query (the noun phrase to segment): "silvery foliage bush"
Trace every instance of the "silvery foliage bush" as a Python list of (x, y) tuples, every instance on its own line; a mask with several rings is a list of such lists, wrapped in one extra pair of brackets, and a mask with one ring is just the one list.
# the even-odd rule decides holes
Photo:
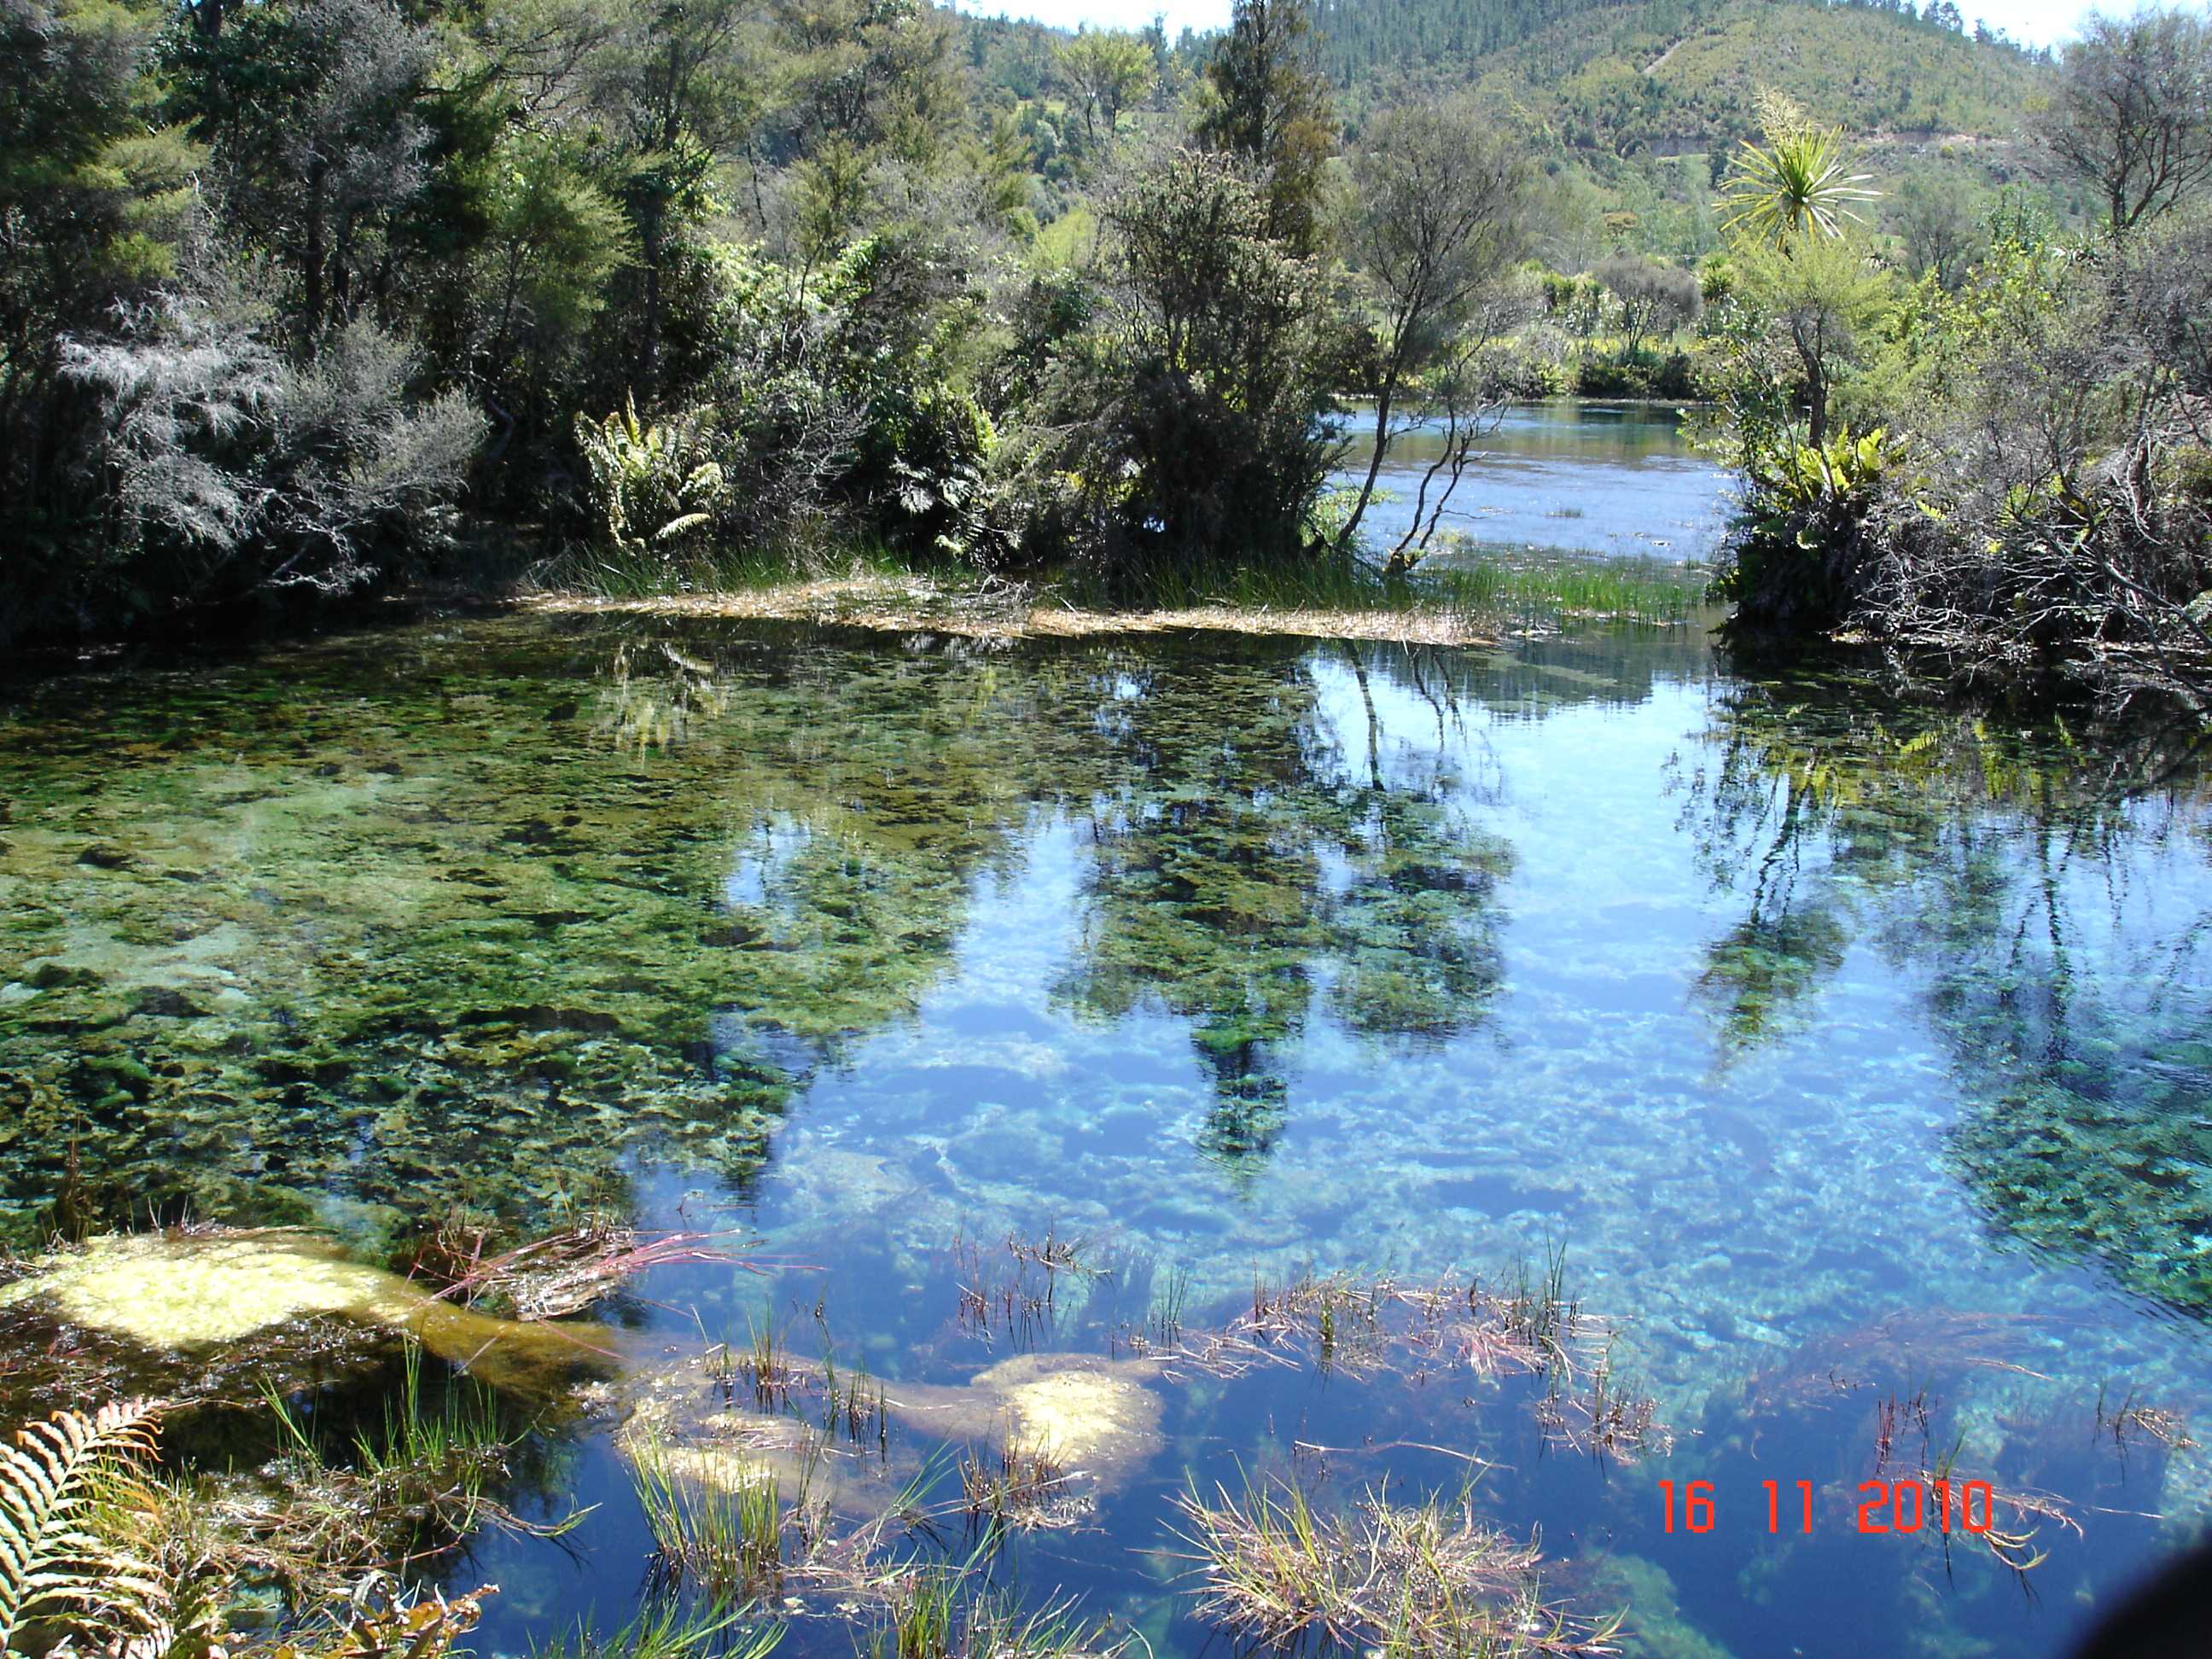
[(484, 418), (454, 392), (417, 401), (407, 391), (416, 366), (405, 346), (364, 320), (333, 333), (313, 359), (295, 363), (276, 348), (254, 308), (216, 283), (184, 284), (118, 307), (108, 331), (63, 340), (64, 374), (94, 400), (97, 433), (84, 463), (103, 495), (101, 567), (128, 580), (148, 561), (185, 567), (184, 601), (222, 599), (253, 588), (304, 587), (331, 592), (349, 592), (412, 560), (447, 536), (466, 467), (485, 434)]

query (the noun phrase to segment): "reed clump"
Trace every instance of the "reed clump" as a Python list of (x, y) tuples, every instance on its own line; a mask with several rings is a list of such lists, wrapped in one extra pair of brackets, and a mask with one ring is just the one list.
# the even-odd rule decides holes
[(1280, 1645), (1317, 1638), (1347, 1650), (1402, 1659), (1506, 1659), (1510, 1656), (1617, 1654), (1621, 1618), (1583, 1619), (1542, 1601), (1538, 1579), (1539, 1550), (1475, 1516), (1468, 1491), (1449, 1501), (1434, 1494), (1419, 1505), (1395, 1504), (1379, 1489), (1341, 1513), (1323, 1513), (1292, 1483), (1249, 1484), (1240, 1495), (1218, 1486), (1210, 1498), (1193, 1488), (1177, 1499), (1201, 1616), (1244, 1638)]
[(702, 1446), (669, 1439), (659, 1428), (635, 1423), (623, 1439), (634, 1492), (654, 1544), (653, 1572), (663, 1590), (702, 1592), (714, 1603), (733, 1606), (778, 1600), (796, 1609), (809, 1592), (835, 1597), (844, 1612), (893, 1606), (913, 1571), (894, 1547), (902, 1539), (935, 1537), (937, 1523), (957, 1512), (958, 1505), (933, 1503), (932, 1493), (943, 1475), (943, 1459), (928, 1459), (900, 1486), (885, 1492), (860, 1518), (854, 1518), (854, 1492), (828, 1468), (833, 1431), (797, 1422), (798, 1444), (779, 1433), (756, 1447)]
[(1613, 1360), (1614, 1330), (1566, 1291), (1563, 1252), (1554, 1250), (1540, 1270), (1522, 1262), (1497, 1284), (1448, 1274), (1427, 1282), (1307, 1273), (1279, 1284), (1255, 1278), (1249, 1305), (1218, 1330), (1184, 1337), (1164, 1356), (1167, 1376), (1191, 1372), (1229, 1379), (1265, 1365), (1304, 1364), (1355, 1381), (1393, 1374), (1416, 1383), (1438, 1373), (1542, 1379), (1544, 1391), (1534, 1408), (1539, 1421), (1554, 1443), (1578, 1450), (1627, 1457), (1664, 1450), (1672, 1442), (1650, 1398), (1620, 1376)]
[(422, 1348), (410, 1341), (403, 1346), (399, 1383), (386, 1397), (380, 1420), (337, 1433), (264, 1380), (262, 1400), (277, 1437), (276, 1455), (252, 1473), (162, 1473), (125, 1511), (136, 1547), (180, 1584), (220, 1587), (250, 1583), (276, 1588), (288, 1607), (302, 1613), (341, 1599), (357, 1601), (362, 1585), (398, 1562), (420, 1561), (449, 1552), (484, 1527), (534, 1537), (558, 1537), (581, 1522), (585, 1510), (549, 1522), (525, 1519), (503, 1501), (528, 1425), (507, 1422), (492, 1390), (472, 1377), (455, 1376), (436, 1389), (426, 1386)]
[(961, 1332), (991, 1346), (1004, 1340), (1020, 1348), (1032, 1347), (1053, 1331), (1057, 1324), (1060, 1283), (1062, 1275), (1093, 1276), (1100, 1271), (1084, 1263), (1082, 1243), (1061, 1237), (1050, 1228), (1040, 1240), (1010, 1233), (999, 1245), (988, 1246), (959, 1235), (950, 1247), (956, 1290), (956, 1325)]
[(684, 1469), (664, 1441), (645, 1434), (629, 1448), (633, 1488), (654, 1542), (657, 1568), (665, 1578), (692, 1581), (718, 1598), (761, 1599), (781, 1594), (785, 1581), (787, 1515), (773, 1472), (742, 1469), (732, 1479), (702, 1479)]
[(781, 1644), (787, 1631), (781, 1623), (737, 1629), (742, 1611), (716, 1605), (692, 1606), (665, 1597), (656, 1598), (628, 1623), (606, 1634), (584, 1626), (534, 1647), (530, 1659), (685, 1659), (685, 1656), (712, 1655), (714, 1659), (767, 1659)]
[(1009, 1435), (994, 1451), (971, 1451), (962, 1454), (957, 1467), (963, 1505), (970, 1520), (997, 1528), (1028, 1530), (1073, 1527), (1093, 1511), (1093, 1502), (1072, 1492), (1073, 1475), (1045, 1444)]
[(902, 1576), (893, 1591), (884, 1621), (869, 1645), (870, 1659), (1117, 1659), (1136, 1643), (1131, 1635), (1115, 1635), (1108, 1621), (1078, 1618), (1072, 1598), (1057, 1598), (1037, 1608), (1025, 1608), (1005, 1593), (989, 1592), (963, 1599), (959, 1589), (975, 1565), (974, 1560), (918, 1568)]

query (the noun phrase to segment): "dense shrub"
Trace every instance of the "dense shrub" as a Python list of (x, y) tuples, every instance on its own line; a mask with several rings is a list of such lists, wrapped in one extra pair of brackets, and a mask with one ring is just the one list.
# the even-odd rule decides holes
[(404, 345), (365, 321), (332, 335), (317, 357), (297, 363), (269, 341), (267, 315), (212, 282), (200, 288), (173, 287), (118, 311), (108, 330), (62, 337), (61, 378), (86, 399), (76, 483), (87, 514), (64, 545), (25, 544), (10, 574), (9, 626), (64, 627), (82, 620), (145, 623), (270, 592), (345, 594), (418, 569), (447, 539), (465, 470), (484, 433), (484, 418), (457, 395), (414, 396), (415, 361)]
[(1331, 404), (1314, 343), (1322, 295), (1316, 270), (1267, 234), (1271, 201), (1260, 177), (1237, 157), (1176, 149), (1135, 173), (1107, 205), (1103, 217), (1111, 236), (1101, 317), (1063, 387), (1078, 410), (1088, 410), (1069, 458), (1081, 476), (1088, 552), (1114, 578), (1134, 580), (1149, 568), (1192, 566), (1230, 550), (1248, 559), (1295, 558), (1306, 540), (1306, 519), (1328, 471), (1332, 449), (1317, 418)]

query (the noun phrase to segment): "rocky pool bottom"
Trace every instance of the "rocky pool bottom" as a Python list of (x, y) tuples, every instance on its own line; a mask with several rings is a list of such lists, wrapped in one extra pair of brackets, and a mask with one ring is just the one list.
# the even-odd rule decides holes
[[(21, 1273), (0, 1295), (10, 1417), (115, 1390), (202, 1399), (166, 1431), (179, 1461), (249, 1472), (289, 1455), (262, 1382), (338, 1449), (379, 1433), (413, 1332), (425, 1389), (463, 1363), (512, 1440), (468, 1547), (418, 1565), (455, 1589), (496, 1581), (475, 1646), (509, 1653), (700, 1585), (659, 1547), (638, 1456), (693, 1495), (736, 1465), (783, 1474), (783, 1506), (826, 1505), (825, 1549), (903, 1504), (931, 1524), (878, 1527), (869, 1563), (962, 1562), (1008, 1607), (1079, 1606), (1164, 1653), (1197, 1650), (1219, 1627), (1190, 1534), (1263, 1520), (1293, 1482), (1343, 1538), (1445, 1540), (1503, 1600), (1528, 1593), (1644, 1653), (2053, 1652), (2121, 1583), (2203, 1527), (2212, 1227), (2201, 920), (2208, 912), (2203, 774), (2186, 738), (2004, 723), (1893, 702), (1848, 677), (1733, 678), (1687, 629), (1591, 635), (1503, 651), (1159, 638), (986, 647), (676, 619), (510, 617), (19, 685), (0, 712), (0, 1198), (18, 1246), (185, 1223), (288, 1227), (291, 1303), (245, 1334), (115, 1324), (116, 1302)], [(702, 1233), (747, 1263), (671, 1258), (526, 1338), (381, 1277), (470, 1237), (488, 1254), (583, 1225)], [(1555, 1261), (1602, 1347), (1516, 1370), (1528, 1327), (1422, 1338), (1438, 1285), (1524, 1286)], [(848, 1652), (886, 1623), (859, 1562), (778, 1593), (791, 1650)], [(1861, 1482), (1988, 1481), (1994, 1534), (1861, 1532)], [(1065, 1483), (1034, 1458), (1057, 1395), (1080, 1395), (1127, 1432)], [(1038, 1487), (1066, 1525), (975, 1529), (963, 1493)], [(783, 1395), (744, 1370), (763, 1331), (793, 1372)], [(1678, 1494), (1711, 1480), (1713, 1526), (1692, 1532)], [(1303, 1309), (1284, 1330), (1250, 1324), (1282, 1299)]]

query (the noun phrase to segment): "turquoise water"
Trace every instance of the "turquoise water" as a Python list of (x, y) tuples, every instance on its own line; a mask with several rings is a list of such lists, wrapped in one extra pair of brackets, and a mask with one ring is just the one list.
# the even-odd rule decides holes
[[(1725, 471), (1691, 446), (1683, 412), (1666, 404), (1563, 401), (1510, 405), (1485, 436), (1437, 526), (1492, 547), (1569, 550), (1585, 554), (1680, 561), (1711, 561), (1725, 527), (1731, 480)], [(1394, 544), (1412, 521), (1424, 476), (1443, 452), (1441, 424), (1424, 419), (1396, 438), (1376, 482), (1389, 497), (1370, 507), (1364, 533), (1385, 548)], [(1346, 428), (1352, 447), (1336, 483), (1358, 487), (1371, 450), (1372, 412), (1355, 410)]]
[[(316, 1224), (380, 1261), (459, 1204), (523, 1233), (595, 1208), (647, 1226), (711, 1229), (760, 1266), (656, 1268), (614, 1307), (619, 1373), (546, 1422), (523, 1510), (601, 1505), (559, 1543), (488, 1533), (436, 1572), (499, 1585), (478, 1650), (513, 1653), (584, 1616), (622, 1618), (654, 1582), (620, 1442), (641, 1400), (672, 1400), (678, 1433), (716, 1398), (703, 1353), (770, 1322), (795, 1354), (906, 1384), (953, 1386), (1019, 1352), (1115, 1355), (1169, 1312), (1191, 1342), (1250, 1309), (1255, 1276), (1506, 1274), (1559, 1255), (1571, 1293), (1613, 1327), (1616, 1386), (1646, 1395), (1673, 1443), (1577, 1451), (1544, 1432), (1529, 1386), (1453, 1367), (1272, 1366), (1146, 1376), (1159, 1430), (1094, 1480), (1087, 1525), (1007, 1540), (977, 1571), (1033, 1604), (1067, 1593), (1174, 1655), (1206, 1646), (1171, 1501), (1188, 1484), (1295, 1473), (1322, 1503), (1458, 1489), (1479, 1455), (1478, 1512), (1541, 1547), (1546, 1599), (1627, 1618), (1641, 1654), (2051, 1653), (2146, 1562), (2198, 1534), (2212, 1506), (2205, 1454), (2111, 1424), (2130, 1405), (2212, 1425), (2212, 1139), (2207, 775), (2177, 738), (2010, 724), (1893, 702), (1853, 676), (1732, 672), (1692, 629), (1595, 633), (1495, 652), (1191, 638), (1011, 647), (705, 623), (471, 617), (224, 659), (84, 673), (12, 687), (0, 708), (0, 1190), (15, 1243), (33, 1244), (61, 1204), (102, 1225), (182, 1219)], [(1856, 1533), (1860, 1481), (1948, 1469), (2038, 1504), (2024, 1575), (1971, 1539)], [(1016, 1273), (1004, 1239), (1078, 1244), (1051, 1301), (979, 1329), (960, 1292)], [(871, 1630), (866, 1598), (793, 1585), (787, 1650), (846, 1653)], [(1713, 1528), (1663, 1528), (1660, 1482), (1713, 1481)], [(1768, 1533), (1765, 1480), (1813, 1483), (1813, 1534)], [(936, 1440), (903, 1419), (885, 1431), (884, 1462), (918, 1468)], [(897, 1550), (966, 1561), (977, 1542), (951, 1521)], [(0, 1382), (27, 1411), (36, 1367)]]

